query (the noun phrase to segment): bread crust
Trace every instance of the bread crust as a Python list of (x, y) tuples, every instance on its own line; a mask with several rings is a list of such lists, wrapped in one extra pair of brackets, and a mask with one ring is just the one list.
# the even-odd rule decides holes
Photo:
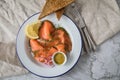
[(76, 0), (46, 0), (45, 6), (44, 6), (40, 15), (38, 19), (40, 19), (50, 14), (63, 8), (75, 1)]

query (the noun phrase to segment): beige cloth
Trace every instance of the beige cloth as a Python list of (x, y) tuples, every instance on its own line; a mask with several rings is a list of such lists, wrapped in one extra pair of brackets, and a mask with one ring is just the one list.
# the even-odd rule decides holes
[[(15, 75), (27, 73), (29, 71), (27, 71), (21, 66), (17, 56), (16, 55), (15, 45), (15, 41), (18, 30), (20, 26), (24, 21), (26, 19), (33, 14), (40, 11), (45, 3), (45, 0), (0, 0), (0, 77), (10, 76)], [(115, 1), (116, 0), (79, 0), (82, 10), (82, 15), (84, 18), (90, 31), (93, 36), (94, 40), (95, 40), (96, 44), (99, 44), (105, 40), (112, 36), (120, 30), (120, 14), (119, 9)]]
[(83, 16), (87, 26), (93, 38), (93, 41), (94, 39), (96, 45), (100, 45), (100, 44), (114, 35), (118, 32), (120, 31), (120, 11), (118, 6), (116, 2), (116, 0), (78, 0), (81, 6), (82, 10), (82, 16)]
[(23, 68), (20, 63), (16, 54), (16, 48), (15, 50), (16, 43), (15, 45), (16, 41), (16, 36), (18, 31), (20, 27), (24, 21), (25, 20), (32, 15), (40, 11), (41, 11), (42, 8), (45, 3), (45, 0), (0, 0), (0, 77), (10, 76), (24, 74), (28, 72), (28, 71)]

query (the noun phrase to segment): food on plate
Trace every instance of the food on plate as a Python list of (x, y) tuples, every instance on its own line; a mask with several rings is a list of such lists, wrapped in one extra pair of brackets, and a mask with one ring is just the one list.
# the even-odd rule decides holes
[(30, 42), (31, 48), (33, 52), (36, 51), (42, 50), (43, 48), (40, 44), (36, 39), (30, 39)]
[(51, 34), (55, 29), (53, 25), (50, 21), (47, 20), (43, 22), (42, 25), (39, 30), (39, 37), (42, 39), (47, 40), (51, 40), (52, 39)]
[(62, 64), (64, 62), (65, 58), (63, 55), (64, 54), (59, 53), (55, 55), (54, 60), (57, 64)]
[(46, 0), (45, 6), (43, 7), (42, 12), (39, 17), (39, 19), (40, 19), (50, 14), (63, 8), (75, 1), (76, 0)]
[(38, 20), (39, 21), (36, 21), (33, 23), (27, 25), (25, 29), (25, 33), (27, 36), (28, 37), (32, 39), (36, 39), (39, 38), (38, 34), (38, 30), (41, 24), (42, 23)]
[[(72, 43), (70, 38), (68, 34), (64, 28), (58, 27), (60, 28), (55, 28), (55, 27), (52, 22), (48, 20), (45, 20), (41, 22), (36, 21), (38, 22), (35, 22), (35, 25), (33, 22), (32, 25), (30, 23), (30, 27), (35, 28), (35, 33), (36, 31), (37, 38), (33, 38), (29, 37), (29, 41), (31, 50), (34, 56), (33, 56), (36, 61), (39, 62), (40, 62), (44, 64), (52, 66), (54, 65), (52, 59), (53, 54), (57, 52), (63, 52), (66, 56), (72, 49)], [(57, 57), (57, 54), (55, 59), (59, 58), (57, 59), (59, 60), (60, 56), (61, 58), (63, 57), (59, 55), (62, 55), (60, 54), (59, 53)], [(57, 64), (62, 64), (62, 60), (61, 61), (57, 61), (59, 63)], [(28, 27), (27, 25), (26, 27)], [(33, 32), (34, 34), (34, 31)]]
[(72, 44), (68, 34), (64, 29), (60, 27), (61, 28), (56, 29), (53, 34), (53, 38), (57, 40), (57, 38), (60, 42), (61, 43), (65, 45), (65, 49), (68, 53), (72, 48)]
[(54, 53), (54, 54), (52, 58), (53, 63), (56, 65), (64, 65), (66, 63), (67, 59), (66, 55), (64, 54), (66, 53), (61, 52), (58, 52)]

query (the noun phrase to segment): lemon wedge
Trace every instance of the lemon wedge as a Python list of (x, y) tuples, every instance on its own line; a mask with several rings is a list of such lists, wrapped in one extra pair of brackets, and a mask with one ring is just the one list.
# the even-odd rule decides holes
[(30, 24), (28, 24), (25, 28), (25, 33), (27, 37), (31, 39), (35, 39), (39, 38), (38, 33), (38, 31), (41, 25), (41, 21), (39, 20), (38, 20)]

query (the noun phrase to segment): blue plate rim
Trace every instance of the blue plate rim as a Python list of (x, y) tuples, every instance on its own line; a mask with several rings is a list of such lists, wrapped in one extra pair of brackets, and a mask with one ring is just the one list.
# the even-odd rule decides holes
[(81, 37), (81, 49), (79, 57), (75, 64), (67, 71), (59, 75), (55, 76), (47, 77), (49, 76), (42, 76), (33, 72), (26, 68), (20, 59), (17, 51), (17, 39), (19, 34), (19, 30), (20, 31), (22, 27), (25, 23), (26, 22), (32, 17), (40, 13), (41, 12), (38, 12), (34, 14), (33, 15), (26, 19), (20, 27), (17, 33), (16, 42), (16, 53), (19, 60), (22, 66), (31, 73), (37, 76), (44, 78), (52, 78), (59, 77), (67, 73), (73, 69), (78, 62), (81, 56), (83, 46), (82, 42), (83, 44), (83, 42), (82, 38), (81, 33), (78, 27), (71, 18), (64, 14), (64, 16), (68, 17), (76, 26), (78, 30)]

